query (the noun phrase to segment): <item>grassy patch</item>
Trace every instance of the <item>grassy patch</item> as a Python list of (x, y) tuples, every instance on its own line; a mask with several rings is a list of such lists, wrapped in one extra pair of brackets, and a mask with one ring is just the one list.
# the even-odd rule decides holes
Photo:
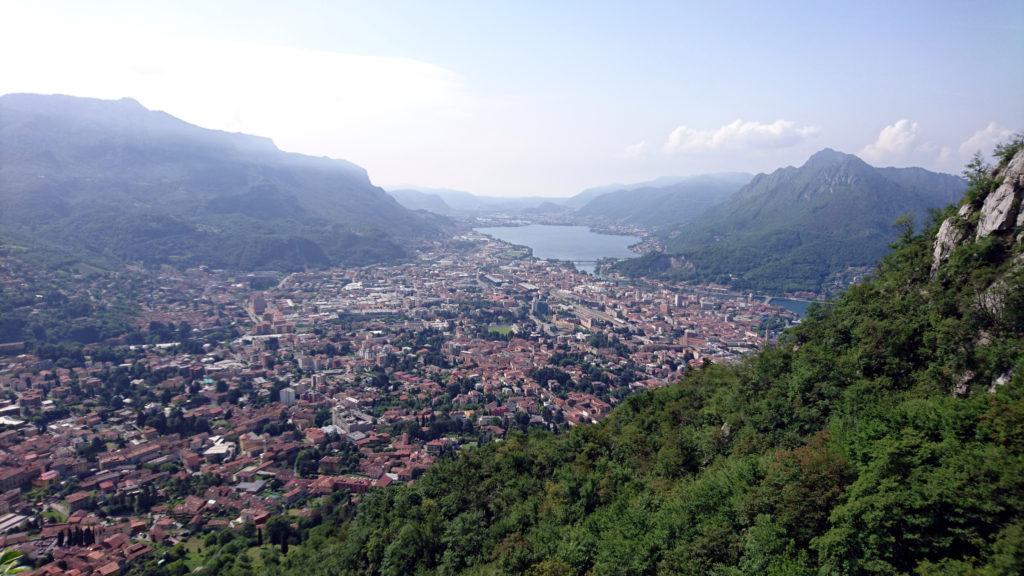
[(64, 523), (67, 519), (67, 515), (54, 508), (49, 508), (42, 513), (42, 517), (47, 521), (53, 523)]
[(510, 325), (498, 324), (488, 326), (488, 331), (492, 333), (496, 333), (500, 335), (505, 336), (512, 332), (512, 328)]

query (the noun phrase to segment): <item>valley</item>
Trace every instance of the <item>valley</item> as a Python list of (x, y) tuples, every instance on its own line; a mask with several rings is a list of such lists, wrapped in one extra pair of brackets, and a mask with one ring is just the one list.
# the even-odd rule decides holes
[(1020, 0), (863, 2), (428, 2), (0, 0), (0, 185), (0, 576), (1018, 576), (1024, 573), (1024, 131), (1024, 4)]

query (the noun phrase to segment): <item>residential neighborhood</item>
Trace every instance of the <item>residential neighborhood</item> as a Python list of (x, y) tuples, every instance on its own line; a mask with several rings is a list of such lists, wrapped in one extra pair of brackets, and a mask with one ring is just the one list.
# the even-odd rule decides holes
[[(205, 268), (133, 270), (119, 281), (136, 286), (131, 334), (82, 351), (81, 357), (40, 357), (13, 343), (0, 350), (0, 547), (20, 549), (39, 574), (106, 575), (124, 573), (136, 560), (213, 530), (260, 530), (275, 515), (301, 516), (321, 498), (342, 496), (350, 503), (367, 491), (397, 483), (412, 483), (438, 459), (533, 428), (552, 430), (598, 421), (633, 391), (664, 386), (707, 363), (729, 363), (768, 344), (796, 316), (761, 299), (716, 286), (637, 280), (578, 272), (568, 263), (532, 259), (528, 250), (470, 232), (399, 265), (318, 270), (285, 274), (272, 272), (239, 274)], [(62, 293), (96, 303), (120, 288), (83, 277), (61, 283)], [(24, 282), (24, 272), (13, 260), (3, 268), (5, 284)], [(53, 298), (43, 293), (33, 305), (42, 314)]]

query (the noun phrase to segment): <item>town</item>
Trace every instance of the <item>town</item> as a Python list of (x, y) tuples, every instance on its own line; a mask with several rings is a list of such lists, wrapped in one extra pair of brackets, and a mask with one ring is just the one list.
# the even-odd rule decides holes
[[(712, 287), (580, 273), (571, 264), (532, 258), (528, 250), (470, 232), (421, 252), (414, 261), (401, 264), (281, 273), (233, 273), (205, 268), (126, 271), (115, 282), (103, 276), (71, 275), (49, 283), (51, 292), (37, 295), (26, 305), (31, 316), (78, 299), (98, 305), (111, 294), (131, 294), (132, 331), (85, 348), (57, 347), (33, 351), (20, 342), (0, 346), (0, 547), (20, 549), (38, 574), (116, 575), (176, 544), (188, 544), (207, 531), (264, 529), (273, 517), (303, 518), (319, 500), (342, 494), (353, 501), (370, 489), (414, 481), (433, 463), (463, 450), (535, 428), (554, 430), (598, 421), (633, 391), (667, 386), (708, 363), (728, 363), (769, 344), (797, 316), (753, 296)], [(25, 289), (28, 271), (11, 258), (0, 271), (4, 287)]]

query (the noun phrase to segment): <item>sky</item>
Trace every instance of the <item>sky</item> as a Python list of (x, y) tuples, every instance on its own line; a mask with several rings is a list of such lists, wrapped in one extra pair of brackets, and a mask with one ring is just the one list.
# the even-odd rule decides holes
[(376, 184), (386, 187), (410, 185), (459, 189), (483, 195), (568, 196), (592, 186), (721, 171), (762, 172), (801, 163), (825, 146), (856, 154), (874, 165), (916, 166), (956, 173), (976, 150), (984, 150), (1024, 127), (1024, 3), (1020, 1), (673, 1), (669, 2), (467, 1), (185, 1), (0, 1), (0, 92), (58, 93), (101, 98), (129, 97), (200, 126), (267, 136), (284, 150), (345, 159), (365, 167)]

